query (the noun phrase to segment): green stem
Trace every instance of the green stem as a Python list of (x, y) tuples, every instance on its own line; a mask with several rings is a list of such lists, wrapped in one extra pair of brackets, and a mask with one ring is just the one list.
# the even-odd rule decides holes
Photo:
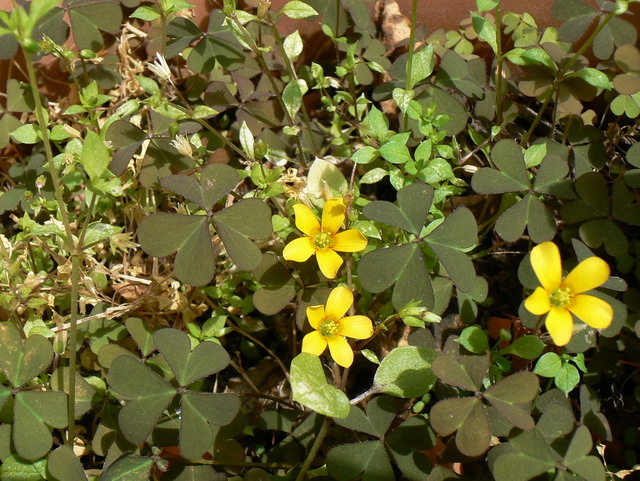
[[(412, 68), (414, 50), (415, 40), (415, 33), (417, 17), (417, 0), (412, 0), (411, 20), (410, 33), (408, 44), (408, 53), (405, 84), (405, 91), (408, 91), (410, 88), (410, 80)], [(403, 132), (407, 130), (408, 116), (406, 112), (403, 117)]]
[[(284, 48), (284, 44), (275, 24), (272, 20), (269, 14), (267, 18), (270, 28), (283, 57), (285, 60), (285, 65), (289, 74), (292, 79), (298, 79), (298, 77), (291, 60), (287, 55)], [(318, 149), (312, 132), (311, 121), (304, 102), (301, 103), (301, 111), (305, 125), (307, 129), (313, 150), (317, 153)]]
[(54, 190), (54, 194), (58, 207), (61, 220), (64, 226), (66, 237), (64, 244), (68, 253), (72, 253), (75, 248), (72, 232), (70, 225), (62, 190), (63, 189), (61, 181), (54, 163), (50, 140), (48, 134), (47, 125), (44, 115), (44, 110), (39, 93), (37, 80), (30, 52), (23, 48), (23, 53), (26, 60), (26, 66), (30, 84), (35, 104), (35, 113), (42, 137), (49, 170), (51, 177)]
[[(282, 97), (282, 93), (278, 88), (272, 73), (267, 64), (261, 51), (255, 43), (252, 37), (242, 24), (239, 21), (235, 13), (229, 16), (234, 22), (239, 30), (243, 35), (247, 44), (250, 48), (255, 56), (261, 68), (267, 77), (274, 93), (283, 111), (288, 123), (291, 127), (295, 126), (294, 121), (290, 114)], [(308, 162), (300, 138), (296, 135), (294, 138), (299, 151), (302, 156), (304, 161)]]
[(503, 60), (501, 40), (501, 33), (502, 29), (501, 24), (502, 20), (501, 15), (501, 8), (500, 3), (497, 4), (495, 13), (496, 29), (496, 77), (495, 81), (496, 91), (496, 120), (498, 125), (502, 125), (504, 102), (504, 89), (503, 66)]
[(591, 45), (596, 37), (616, 14), (614, 9), (614, 11), (609, 12), (605, 18), (567, 63), (563, 67), (559, 69), (554, 81), (547, 91), (541, 108), (538, 112), (531, 126), (521, 141), (520, 145), (525, 146), (538, 124), (541, 120), (545, 110), (552, 98), (554, 93), (558, 88), (564, 77), (569, 70), (579, 58)]
[(321, 428), (316, 437), (307, 457), (301, 467), (301, 469), (297, 476), (295, 481), (303, 481), (304, 478), (309, 469), (327, 434), (331, 423), (331, 418), (325, 417), (324, 421)]

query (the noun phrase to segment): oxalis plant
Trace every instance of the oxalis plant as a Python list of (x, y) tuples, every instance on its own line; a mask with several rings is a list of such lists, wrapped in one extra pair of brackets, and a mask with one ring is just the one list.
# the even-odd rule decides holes
[[(25, 78), (8, 80), (0, 111), (3, 187), (0, 197), (0, 479), (10, 481), (161, 480), (397, 480), (494, 479), (498, 481), (632, 479), (638, 472), (640, 392), (640, 240), (640, 151), (638, 141), (640, 52), (627, 1), (555, 0), (550, 7), (562, 24), (558, 29), (536, 24), (532, 16), (504, 11), (499, 0), (478, 0), (460, 30), (428, 32), (415, 23), (418, 2), (413, 0), (408, 39), (389, 45), (363, 1), (289, 0), (278, 11), (265, 0), (245, 9), (228, 0), (214, 8), (203, 31), (190, 16), (192, 5), (184, 0), (63, 1), (33, 0), (0, 13), (0, 52)], [(71, 93), (59, 103), (38, 90), (48, 80), (36, 68), (41, 58), (54, 58), (64, 67)], [(285, 17), (322, 27), (313, 39), (278, 23)]]

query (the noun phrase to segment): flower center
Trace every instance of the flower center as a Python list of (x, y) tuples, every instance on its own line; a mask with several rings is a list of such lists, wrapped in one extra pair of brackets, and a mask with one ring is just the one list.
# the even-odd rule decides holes
[(331, 233), (329, 232), (322, 231), (314, 235), (313, 240), (314, 245), (319, 249), (323, 249), (329, 247), (332, 242)]
[(551, 304), (555, 307), (560, 308), (564, 308), (568, 306), (572, 301), (573, 295), (569, 287), (561, 287), (552, 292), (551, 292), (549, 300)]
[(338, 333), (339, 326), (337, 321), (331, 320), (326, 320), (320, 325), (319, 330), (323, 337), (330, 337)]

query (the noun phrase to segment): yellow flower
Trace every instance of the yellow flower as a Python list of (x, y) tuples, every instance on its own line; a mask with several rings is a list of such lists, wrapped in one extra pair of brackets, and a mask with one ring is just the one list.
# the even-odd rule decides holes
[(557, 246), (551, 242), (545, 242), (533, 248), (530, 258), (533, 269), (542, 286), (537, 288), (525, 301), (525, 308), (535, 315), (547, 314), (545, 324), (555, 344), (559, 346), (565, 345), (570, 341), (573, 329), (573, 321), (572, 314), (593, 328), (598, 329), (606, 328), (612, 323), (613, 309), (607, 302), (594, 296), (582, 294), (603, 284), (609, 278), (610, 272), (608, 264), (598, 257), (590, 257), (580, 262), (563, 280), (560, 254)]
[(352, 348), (344, 336), (356, 339), (366, 339), (373, 334), (372, 322), (368, 317), (360, 315), (343, 317), (354, 302), (353, 292), (344, 287), (338, 287), (332, 290), (325, 305), (307, 307), (306, 313), (310, 324), (315, 330), (304, 337), (302, 345), (302, 352), (310, 353), (318, 356), (322, 354), (328, 345), (332, 358), (342, 367), (350, 367), (354, 357)]
[(344, 261), (336, 252), (357, 252), (363, 250), (367, 244), (367, 240), (358, 229), (350, 229), (338, 233), (344, 221), (346, 209), (342, 198), (326, 200), (323, 210), (321, 224), (308, 206), (301, 204), (294, 205), (295, 221), (297, 228), (304, 233), (305, 237), (297, 238), (285, 246), (283, 253), (284, 259), (303, 263), (315, 254), (321, 272), (329, 279), (335, 278), (338, 270)]

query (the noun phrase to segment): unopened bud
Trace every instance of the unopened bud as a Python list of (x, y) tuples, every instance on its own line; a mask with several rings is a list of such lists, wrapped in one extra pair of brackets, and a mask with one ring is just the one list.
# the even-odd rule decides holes
[(259, 0), (257, 10), (257, 16), (261, 19), (266, 17), (269, 11), (271, 4), (271, 0)]

